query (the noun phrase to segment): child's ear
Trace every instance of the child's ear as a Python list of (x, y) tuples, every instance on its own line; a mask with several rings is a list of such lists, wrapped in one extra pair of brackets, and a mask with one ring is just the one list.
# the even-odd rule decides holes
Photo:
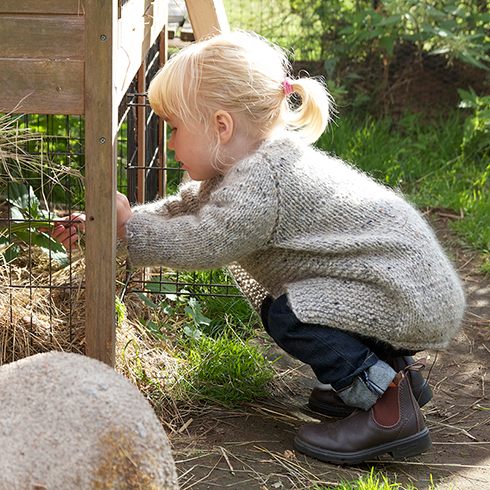
[(225, 144), (229, 141), (233, 134), (234, 127), (234, 123), (233, 119), (229, 113), (223, 110), (215, 111), (214, 117), (214, 121), (216, 125), (216, 130), (219, 138), (220, 144)]

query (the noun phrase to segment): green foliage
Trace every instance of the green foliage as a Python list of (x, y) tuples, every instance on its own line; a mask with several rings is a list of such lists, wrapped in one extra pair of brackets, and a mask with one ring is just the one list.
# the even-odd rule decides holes
[[(42, 185), (44, 194), (49, 201), (56, 203), (63, 203), (71, 202), (72, 209), (83, 209), (85, 205), (84, 188), (83, 184), (85, 169), (84, 146), (84, 116), (46, 115), (25, 115), (16, 117), (18, 131), (26, 131), (32, 135), (39, 135), (26, 141), (24, 150), (33, 155), (39, 155), (36, 167), (31, 168), (29, 179), (33, 182), (38, 182)], [(45, 156), (56, 156), (51, 159)], [(56, 158), (56, 163), (52, 162)]]
[[(453, 169), (459, 157), (462, 139), (461, 128), (463, 120), (460, 114), (455, 113), (449, 117), (442, 116), (427, 123), (422, 114), (405, 114), (398, 122), (388, 117), (378, 120), (370, 116), (358, 118), (353, 112), (343, 116), (331, 130), (323, 135), (318, 142), (319, 147), (352, 163), (379, 180), (393, 187), (399, 187), (406, 192), (414, 193), (428, 181), (433, 184), (434, 180), (447, 178), (448, 168)], [(426, 199), (430, 199), (430, 194), (426, 196)]]
[(10, 210), (11, 222), (4, 226), (0, 227), (0, 251), (7, 262), (14, 260), (18, 255), (20, 250), (18, 244), (11, 240), (14, 238), (18, 241), (22, 241), (29, 246), (37, 245), (56, 262), (63, 267), (68, 265), (67, 253), (64, 247), (57, 241), (51, 238), (48, 233), (43, 232), (39, 232), (39, 228), (51, 228), (53, 224), (54, 215), (40, 209), (40, 203), (32, 188), (20, 182), (10, 182), (8, 192), (5, 198), (10, 204)]
[(254, 335), (254, 328), (259, 322), (257, 315), (251, 308), (249, 303), (244, 297), (220, 296), (208, 296), (204, 302), (207, 314), (211, 320), (209, 326), (206, 330), (208, 335), (215, 337), (226, 331), (229, 325), (232, 325), (235, 332), (243, 338), (247, 338)]
[[(391, 67), (405, 66), (433, 55), (445, 58), (449, 67), (455, 59), (488, 72), (490, 65), (489, 48), (490, 12), (488, 2), (452, 0), (326, 0), (272, 0), (267, 5), (257, 0), (225, 0), (225, 7), (228, 13), (231, 26), (257, 32), (291, 51), (296, 61), (323, 61), (323, 73), (328, 81), (330, 91), (342, 91), (345, 96), (336, 102), (347, 100), (352, 107), (373, 107), (373, 102), (385, 95)], [(409, 63), (405, 56), (410, 56)]]
[[(47, 211), (49, 202), (58, 197), (62, 202), (66, 202), (66, 196), (72, 196), (75, 188), (83, 189), (83, 176), (78, 165), (73, 165), (67, 160), (60, 159), (55, 163), (47, 155), (64, 150), (75, 143), (63, 135), (54, 142), (44, 134), (48, 129), (48, 121), (52, 121), (51, 128), (62, 121), (55, 116), (26, 116), (7, 114), (0, 115), (0, 199), (8, 204), (9, 213), (0, 229), (0, 253), (7, 262), (14, 260), (20, 253), (22, 242), (28, 247), (37, 246), (62, 267), (69, 265), (66, 251), (60, 243), (50, 237), (48, 233), (40, 232), (40, 228), (50, 228), (54, 225), (55, 215)], [(76, 133), (76, 127), (71, 129), (70, 133)], [(65, 125), (65, 133), (69, 130)], [(69, 122), (74, 122), (73, 117)]]
[(464, 118), (462, 113), (456, 111), (428, 122), (420, 115), (407, 114), (397, 122), (387, 118), (377, 121), (370, 117), (358, 119), (352, 114), (340, 119), (337, 126), (319, 140), (318, 146), (352, 163), (389, 186), (399, 188), (420, 208), (431, 207), (450, 209), (455, 216), (463, 215), (464, 219), (455, 220), (452, 225), (476, 250), (490, 250), (490, 228), (488, 218), (490, 214), (490, 156), (488, 150), (482, 151), (480, 144), (475, 144), (474, 135), (469, 142), (464, 143)]
[(368, 56), (391, 56), (400, 43), (413, 43), (419, 53), (444, 54), (449, 61), (456, 58), (478, 67), (488, 69), (487, 63), (490, 59), (486, 53), (490, 47), (487, 36), (490, 19), (488, 8), (475, 1), (465, 3), (454, 0), (439, 1), (433, 0), (386, 0), (382, 2), (370, 1), (327, 0), (290, 0), (291, 12), (300, 17), (302, 26), (301, 39), (296, 40), (293, 44), (301, 47), (296, 53), (299, 58), (326, 59), (326, 73), (332, 74), (337, 64), (364, 59)]
[(230, 408), (245, 402), (249, 402), (259, 397), (267, 396), (269, 392), (268, 385), (272, 379), (274, 373), (270, 364), (265, 358), (262, 349), (245, 341), (231, 331), (232, 337), (224, 334), (215, 339), (204, 335), (196, 339), (189, 339), (182, 354), (188, 365), (186, 369), (187, 375), (183, 377), (182, 382), (188, 394), (196, 400), (207, 401)]
[[(145, 293), (139, 293), (140, 298), (155, 311), (161, 312), (165, 315), (170, 315), (180, 322), (185, 318), (183, 332), (188, 338), (198, 338), (203, 334), (216, 338), (224, 332), (230, 325), (242, 338), (252, 336), (257, 322), (257, 316), (239, 290), (233, 285), (227, 286), (227, 295), (220, 295), (221, 291), (210, 290), (211, 279), (214, 284), (225, 284), (229, 280), (225, 268), (221, 270), (188, 272), (178, 273), (179, 284), (188, 282), (188, 286), (178, 286), (174, 283), (168, 284), (157, 279), (146, 282), (145, 289), (152, 293), (151, 300)], [(170, 280), (162, 277), (162, 280)]]
[[(145, 288), (159, 292), (151, 294), (151, 300), (145, 293), (139, 293), (140, 298), (150, 307), (153, 313), (150, 319), (140, 319), (140, 323), (145, 327), (146, 334), (155, 340), (166, 341), (172, 331), (172, 341), (177, 350), (177, 354), (185, 361), (182, 368), (184, 372), (179, 378), (178, 385), (186, 393), (186, 397), (196, 401), (206, 401), (228, 407), (232, 407), (268, 394), (268, 385), (273, 375), (272, 367), (259, 347), (243, 339), (246, 319), (255, 321), (255, 317), (245, 299), (229, 297), (218, 297), (209, 296), (201, 300), (184, 290), (176, 294), (176, 286), (151, 282), (147, 282)], [(253, 329), (249, 324), (246, 336), (253, 337)], [(218, 316), (226, 319), (214, 322)]]
[(464, 125), (464, 133), (462, 145), (465, 150), (469, 151), (473, 150), (479, 153), (484, 152), (488, 152), (490, 148), (490, 95), (484, 96), (478, 96), (471, 87), (469, 91), (458, 89), (461, 99), (460, 108), (469, 110), (471, 114), (466, 117)]

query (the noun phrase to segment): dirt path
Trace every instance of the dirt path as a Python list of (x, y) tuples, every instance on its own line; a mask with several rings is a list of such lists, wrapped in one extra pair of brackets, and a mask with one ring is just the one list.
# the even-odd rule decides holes
[(279, 490), (315, 488), (314, 482), (334, 486), (344, 479), (349, 481), (372, 470), (383, 472), (393, 481), (413, 485), (419, 490), (435, 487), (440, 490), (490, 489), (490, 282), (477, 273), (478, 255), (456, 246), (443, 218), (438, 217), (433, 223), (441, 239), (454, 258), (464, 282), (469, 306), (462, 330), (447, 352), (424, 351), (418, 357), (427, 357), (426, 375), (434, 391), (434, 397), (423, 409), (433, 441), (433, 447), (424, 454), (406, 461), (395, 461), (389, 456), (354, 466), (336, 466), (308, 458), (294, 450), (293, 441), (296, 430), (300, 425), (313, 420), (328, 420), (308, 410), (306, 404), (309, 393), (315, 382), (308, 367), (272, 347), (269, 355), (282, 355), (276, 392), (269, 399), (242, 407), (238, 411), (211, 410), (203, 414), (188, 417), (194, 419), (177, 434), (171, 435), (182, 490), (226, 488), (245, 490)]

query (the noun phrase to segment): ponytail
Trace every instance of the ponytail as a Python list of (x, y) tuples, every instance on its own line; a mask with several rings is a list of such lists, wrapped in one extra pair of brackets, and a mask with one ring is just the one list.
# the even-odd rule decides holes
[(315, 142), (324, 132), (330, 121), (333, 110), (333, 100), (321, 81), (313, 78), (301, 78), (296, 80), (288, 79), (294, 93), (298, 95), (301, 99), (300, 103), (295, 103), (293, 96), (288, 101), (288, 109), (284, 115), (285, 120), (288, 128), (295, 130), (300, 134), (303, 139), (309, 143)]

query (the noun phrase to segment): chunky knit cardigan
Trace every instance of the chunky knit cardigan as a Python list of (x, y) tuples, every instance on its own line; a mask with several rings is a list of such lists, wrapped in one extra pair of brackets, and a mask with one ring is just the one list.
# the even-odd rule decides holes
[(277, 298), (286, 293), (293, 312), (302, 322), (321, 324), (385, 341), (397, 348), (416, 350), (445, 348), (460, 326), (465, 306), (464, 294), (458, 277), (428, 224), (418, 211), (398, 194), (342, 161), (304, 144), (294, 135), (285, 132), (279, 137), (264, 141), (255, 152), (234, 164), (225, 175), (199, 183), (193, 182), (182, 186), (176, 196), (134, 208), (134, 215), (127, 223), (128, 253), (132, 266), (160, 265), (179, 270), (213, 269), (228, 265), (241, 289), (256, 310), (267, 293)]

